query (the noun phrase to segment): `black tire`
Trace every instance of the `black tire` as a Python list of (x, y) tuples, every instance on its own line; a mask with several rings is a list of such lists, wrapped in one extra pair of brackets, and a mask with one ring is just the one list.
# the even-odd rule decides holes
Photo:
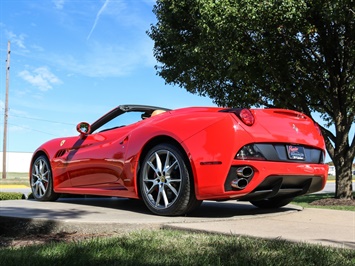
[(142, 161), (139, 182), (140, 192), (144, 202), (148, 209), (155, 214), (167, 216), (173, 216), (186, 214), (199, 206), (202, 203), (196, 199), (192, 183), (193, 179), (190, 174), (187, 160), (185, 160), (179, 149), (170, 144), (159, 144), (151, 149)]
[(30, 180), (30, 182), (33, 198), (39, 201), (54, 201), (58, 199), (60, 195), (54, 192), (53, 187), (53, 182), (52, 171), (48, 159), (44, 155), (40, 156), (33, 162)]
[(250, 201), (253, 205), (259, 208), (268, 209), (275, 208), (279, 208), (284, 206), (290, 203), (294, 198), (293, 197), (291, 198), (277, 198), (267, 199), (255, 201)]

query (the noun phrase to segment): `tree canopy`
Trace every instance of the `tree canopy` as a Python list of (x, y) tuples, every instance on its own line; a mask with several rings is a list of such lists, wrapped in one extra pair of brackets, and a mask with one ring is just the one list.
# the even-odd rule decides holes
[[(355, 155), (355, 143), (354, 136), (349, 137), (349, 133), (354, 121), (355, 95), (355, 0), (214, 0), (157, 0), (153, 11), (157, 18), (157, 23), (152, 25), (148, 35), (154, 40), (154, 55), (159, 63), (156, 67), (158, 74), (168, 83), (177, 85), (192, 93), (211, 97), (217, 105), (234, 107), (238, 106), (277, 107), (298, 110), (312, 117), (315, 112), (320, 113), (327, 124), (321, 125), (328, 152), (337, 169), (337, 197), (351, 198), (352, 188), (351, 166)], [(328, 125), (334, 125), (335, 131), (329, 130)]]

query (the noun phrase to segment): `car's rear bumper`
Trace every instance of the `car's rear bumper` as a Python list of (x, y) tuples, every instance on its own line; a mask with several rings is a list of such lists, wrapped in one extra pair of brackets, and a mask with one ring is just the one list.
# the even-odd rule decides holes
[[(324, 187), (327, 179), (328, 167), (326, 164), (314, 164), (294, 163), (246, 160), (242, 161), (234, 160), (226, 175), (222, 176), (220, 174), (224, 172), (223, 165), (205, 165), (199, 167), (199, 177), (197, 181), (196, 192), (197, 198), (201, 200), (214, 199), (229, 199), (234, 198), (242, 200), (256, 200), (274, 197), (293, 197), (322, 190)], [(244, 177), (239, 175), (238, 169), (249, 166), (252, 170), (252, 175)], [(241, 178), (246, 179), (241, 189), (231, 184)]]

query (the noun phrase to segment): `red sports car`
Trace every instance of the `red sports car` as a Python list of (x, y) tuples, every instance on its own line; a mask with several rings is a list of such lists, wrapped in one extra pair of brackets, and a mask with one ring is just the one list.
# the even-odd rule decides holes
[(324, 162), (325, 154), (324, 140), (317, 124), (304, 114), (295, 111), (280, 109), (254, 109), (238, 108), (194, 107), (171, 110), (159, 107), (140, 105), (121, 105), (107, 113), (92, 124), (82, 122), (77, 125), (78, 136), (54, 139), (40, 146), (34, 153), (31, 164), (30, 175), (30, 182), (34, 198), (41, 201), (55, 201), (61, 193), (72, 194), (96, 195), (142, 199), (150, 211), (159, 215), (181, 215), (191, 212), (199, 206), (203, 200), (230, 200), (249, 201), (257, 207), (266, 208), (276, 208), (288, 204), (294, 197), (322, 190), (326, 182), (328, 167)]

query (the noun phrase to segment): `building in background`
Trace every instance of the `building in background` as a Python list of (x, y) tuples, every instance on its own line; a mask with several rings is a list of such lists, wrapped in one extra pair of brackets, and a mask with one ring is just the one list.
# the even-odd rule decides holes
[[(6, 171), (8, 172), (23, 173), (27, 173), (29, 172), (30, 164), (33, 153), (25, 152), (7, 152), (6, 155)], [(0, 168), (0, 172), (2, 172), (3, 166), (1, 163)], [(0, 156), (2, 159), (3, 153), (4, 152), (0, 152)]]
[(336, 176), (335, 175), (335, 166), (329, 166), (328, 175)]

